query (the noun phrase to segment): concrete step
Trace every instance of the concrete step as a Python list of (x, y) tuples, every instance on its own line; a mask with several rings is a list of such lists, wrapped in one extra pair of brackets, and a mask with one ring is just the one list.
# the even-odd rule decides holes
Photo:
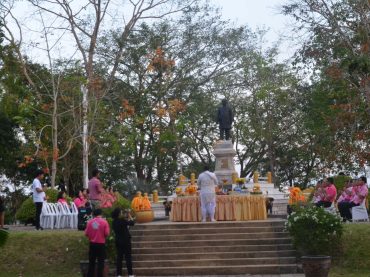
[(167, 247), (173, 247), (181, 245), (194, 246), (224, 246), (247, 245), (260, 245), (269, 244), (267, 245), (276, 244), (284, 244), (291, 243), (291, 238), (273, 238), (251, 239), (224, 239), (221, 237), (216, 240), (201, 240), (193, 239), (195, 240), (172, 241), (133, 241), (132, 245), (136, 248), (141, 248), (156, 247), (160, 248)]
[(144, 261), (139, 261), (133, 262), (133, 267), (138, 268), (166, 267), (186, 267), (195, 266), (199, 267), (204, 266), (213, 266), (228, 265), (226, 266), (235, 265), (254, 265), (277, 264), (291, 264), (296, 263), (296, 257), (267, 257), (262, 259), (260, 258), (245, 258), (223, 259), (216, 259), (212, 258), (204, 259), (198, 259), (194, 256), (192, 259), (182, 260), (166, 260)]
[(182, 222), (180, 223), (158, 224), (157, 225), (149, 223), (141, 224), (136, 224), (131, 230), (157, 230), (178, 229), (182, 230), (185, 229), (198, 228), (196, 229), (205, 228), (216, 228), (239, 227), (280, 227), (284, 226), (285, 220), (262, 220), (260, 221), (229, 221), (225, 222), (221, 221), (215, 222), (192, 222), (186, 223)]
[(253, 245), (234, 245), (214, 246), (189, 246), (180, 242), (178, 245), (173, 246), (169, 246), (165, 245), (161, 247), (138, 247), (134, 245), (132, 249), (133, 255), (140, 254), (151, 254), (149, 255), (164, 253), (169, 253), (175, 256), (175, 255), (183, 253), (187, 254), (190, 253), (207, 253), (226, 252), (230, 253), (235, 252), (247, 252), (270, 251), (282, 251), (293, 250), (291, 243), (271, 244), (259, 245), (261, 244)]
[(300, 269), (297, 264), (296, 253), (292, 246), (291, 239), (284, 230), (286, 220), (276, 219), (272, 219), (264, 221), (225, 222), (206, 223), (190, 222), (173, 223), (157, 222), (150, 224), (139, 224), (131, 228), (134, 274), (138, 276), (185, 276), (208, 275), (241, 275), (245, 276), (249, 274), (283, 274), (296, 273)]
[(133, 235), (132, 238), (135, 241), (145, 242), (146, 241), (159, 241), (174, 242), (172, 241), (179, 242), (183, 241), (204, 240), (212, 240), (216, 241), (222, 239), (222, 240), (235, 239), (260, 239), (283, 238), (289, 238), (289, 234), (286, 232), (263, 232), (259, 233), (223, 233), (201, 234), (196, 233), (192, 234), (185, 234), (165, 235), (167, 234), (159, 235), (141, 236)]
[[(285, 265), (277, 264), (253, 265), (229, 265), (207, 266), (192, 266), (166, 267), (134, 268), (133, 270), (135, 275), (140, 276), (182, 276), (205, 275), (239, 275), (246, 276), (246, 274), (287, 274), (297, 273), (297, 264), (293, 263), (294, 264), (283, 264)], [(125, 267), (123, 272), (126, 272)]]
[(134, 236), (145, 236), (168, 235), (175, 235), (179, 234), (183, 235), (190, 234), (209, 234), (220, 233), (224, 234), (233, 233), (254, 233), (277, 232), (283, 232), (284, 228), (283, 226), (271, 227), (251, 227), (235, 226), (211, 228), (212, 225), (208, 225), (204, 228), (190, 228), (184, 229), (180, 231), (176, 228), (172, 229), (142, 229), (140, 230), (135, 228), (129, 232)]
[(277, 251), (252, 251), (230, 252), (215, 252), (181, 253), (163, 253), (159, 252), (154, 255), (152, 254), (133, 254), (133, 261), (144, 261), (163, 260), (167, 261), (168, 260), (176, 260), (199, 259), (206, 259), (210, 257), (217, 259), (222, 259), (245, 258), (265, 258), (270, 257), (268, 258), (275, 257), (295, 257), (296, 253), (294, 250), (279, 250)]

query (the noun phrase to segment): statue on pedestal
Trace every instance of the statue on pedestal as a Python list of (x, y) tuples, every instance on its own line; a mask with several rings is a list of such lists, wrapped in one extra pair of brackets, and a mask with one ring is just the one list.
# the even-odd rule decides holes
[(220, 135), (220, 139), (223, 140), (225, 139), (228, 140), (230, 139), (230, 133), (232, 125), (232, 124), (234, 120), (233, 112), (226, 99), (222, 99), (222, 105), (218, 109), (217, 119), (217, 123), (219, 123)]

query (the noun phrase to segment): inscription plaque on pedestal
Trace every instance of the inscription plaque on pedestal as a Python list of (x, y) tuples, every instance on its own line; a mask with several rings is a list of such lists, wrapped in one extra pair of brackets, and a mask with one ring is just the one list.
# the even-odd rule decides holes
[(234, 162), (234, 158), (236, 154), (236, 153), (233, 147), (231, 140), (226, 140), (228, 141), (218, 141), (215, 145), (213, 154), (214, 154), (216, 158), (216, 162), (215, 173), (220, 183), (223, 183), (223, 180), (227, 180), (227, 183), (230, 184), (232, 183), (232, 176), (233, 174), (237, 174), (235, 170)]

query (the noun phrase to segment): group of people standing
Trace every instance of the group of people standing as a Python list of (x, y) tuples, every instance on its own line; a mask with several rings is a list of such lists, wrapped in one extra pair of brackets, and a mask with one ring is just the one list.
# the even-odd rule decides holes
[[(106, 257), (106, 250), (105, 246), (106, 240), (110, 233), (110, 228), (107, 220), (102, 217), (102, 212), (101, 208), (110, 207), (117, 198), (113, 190), (109, 189), (105, 191), (100, 180), (100, 170), (94, 169), (92, 173), (92, 177), (89, 181), (88, 185), (88, 189), (80, 189), (77, 196), (73, 201), (77, 208), (86, 208), (91, 206), (94, 218), (88, 221), (85, 230), (85, 234), (89, 240), (89, 262), (88, 277), (95, 277), (95, 267), (97, 259), (97, 269), (98, 277), (103, 277), (104, 261)], [(113, 222), (112, 228), (115, 235), (117, 255), (116, 265), (117, 277), (122, 276), (122, 264), (123, 256), (125, 256), (127, 269), (129, 276), (133, 276), (131, 252), (131, 236), (129, 230), (129, 226), (133, 226), (135, 223), (129, 212), (125, 212), (120, 208), (116, 208), (112, 213)], [(42, 230), (40, 223), (40, 217), (44, 201), (48, 201), (42, 183), (45, 173), (41, 170), (37, 170), (32, 185), (32, 192), (34, 204), (36, 209), (35, 226), (37, 230)], [(58, 193), (57, 202), (65, 205), (69, 205), (67, 199), (66, 192), (63, 190)]]
[(368, 190), (367, 179), (364, 175), (358, 179), (352, 180), (347, 181), (344, 188), (337, 200), (337, 190), (334, 184), (334, 180), (331, 177), (319, 182), (316, 186), (314, 194), (314, 202), (316, 206), (328, 208), (334, 205), (335, 200), (337, 203), (339, 212), (344, 221), (352, 221), (352, 217), (351, 208), (361, 205), (366, 198), (368, 194)]

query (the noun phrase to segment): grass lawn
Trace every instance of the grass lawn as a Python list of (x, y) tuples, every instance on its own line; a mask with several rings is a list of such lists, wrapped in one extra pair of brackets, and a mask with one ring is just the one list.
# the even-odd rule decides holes
[(330, 272), (330, 277), (337, 277), (341, 276), (350, 277), (370, 277), (370, 223), (364, 223), (362, 224), (347, 224), (344, 226), (343, 243), (343, 249), (342, 253), (340, 257), (335, 257), (334, 259), (332, 268)]
[[(23, 232), (12, 232), (6, 245), (0, 251), (0, 277), (81, 277), (79, 261), (87, 259), (87, 254), (88, 244), (83, 232), (75, 231), (25, 231)], [(349, 224), (345, 225), (345, 231), (343, 237), (343, 252), (341, 256), (334, 258), (332, 267), (329, 277), (370, 277), (370, 224), (366, 224)]]
[(84, 236), (83, 232), (73, 231), (28, 231), (24, 232), (12, 232), (4, 248), (0, 252), (0, 276), (3, 277), (57, 277), (74, 277), (81, 276), (79, 262), (82, 259), (87, 259), (87, 240)]

